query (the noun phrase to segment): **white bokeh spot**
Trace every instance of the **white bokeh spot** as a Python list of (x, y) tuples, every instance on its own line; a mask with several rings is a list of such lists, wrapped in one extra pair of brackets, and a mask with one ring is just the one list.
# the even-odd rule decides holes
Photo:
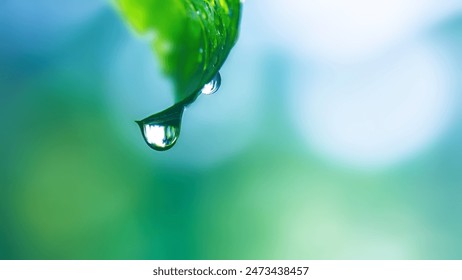
[(294, 95), (293, 109), (296, 125), (309, 146), (324, 156), (349, 165), (364, 168), (380, 168), (396, 163), (407, 158), (429, 146), (446, 128), (451, 116), (453, 99), (451, 88), (450, 71), (442, 58), (438, 56), (436, 50), (429, 47), (415, 46), (379, 61), (375, 61), (369, 65), (359, 65), (355, 67), (335, 67), (317, 70), (318, 74), (310, 81), (314, 82), (298, 89), (299, 94)]

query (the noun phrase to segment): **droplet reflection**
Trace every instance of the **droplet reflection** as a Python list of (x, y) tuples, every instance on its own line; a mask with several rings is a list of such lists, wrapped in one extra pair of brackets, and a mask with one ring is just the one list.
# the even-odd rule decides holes
[(201, 90), (200, 92), (201, 94), (210, 95), (215, 93), (216, 92), (217, 92), (221, 85), (221, 76), (219, 72), (217, 72), (217, 74), (213, 77), (211, 81), (210, 81), (206, 84), (204, 86)]
[(167, 126), (148, 124), (144, 124), (144, 134), (147, 143), (156, 148), (162, 149), (166, 149), (174, 145), (174, 144), (178, 138), (178, 128), (174, 126)]
[(152, 149), (159, 151), (164, 151), (172, 148), (175, 144), (180, 134), (181, 126), (181, 120), (184, 109), (184, 103), (178, 103), (168, 109), (137, 122), (140, 127), (142, 133), (145, 141)]

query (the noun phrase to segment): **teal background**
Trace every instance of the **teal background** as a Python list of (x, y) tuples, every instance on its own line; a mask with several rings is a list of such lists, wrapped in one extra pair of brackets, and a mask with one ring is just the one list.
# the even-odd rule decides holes
[[(358, 24), (346, 14), (331, 14), (331, 6), (318, 10), (308, 2), (249, 1), (245, 2), (240, 40), (222, 69), (223, 85), (217, 95), (201, 97), (185, 111), (181, 138), (172, 150), (161, 153), (150, 150), (145, 144), (134, 121), (166, 108), (172, 103), (171, 85), (162, 75), (146, 40), (132, 33), (111, 4), (104, 1), (3, 0), (0, 6), (0, 259), (460, 259), (462, 255), (462, 125), (460, 96), (462, 89), (462, 9), (457, 1), (431, 1), (415, 2), (427, 9), (416, 17), (414, 5), (395, 12), (407, 13), (397, 29), (387, 29), (395, 21), (394, 6), (390, 3), (390, 17), (376, 23), (363, 2), (351, 1), (356, 12), (364, 10), (364, 23)], [(313, 10), (320, 15), (314, 23), (300, 12)]]

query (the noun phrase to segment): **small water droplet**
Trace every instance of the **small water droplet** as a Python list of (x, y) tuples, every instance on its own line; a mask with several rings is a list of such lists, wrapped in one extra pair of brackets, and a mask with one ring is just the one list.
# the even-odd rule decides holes
[(188, 97), (163, 111), (150, 116), (140, 121), (136, 121), (140, 128), (144, 139), (148, 146), (157, 151), (165, 151), (173, 147), (176, 143), (180, 134), (182, 118), (185, 108), (195, 101), (197, 97), (201, 94), (209, 95), (215, 93), (220, 88), (221, 82), (221, 76), (218, 71), (215, 76), (196, 94), (192, 94)]
[(159, 151), (164, 151), (173, 147), (179, 138), (181, 126), (181, 121), (184, 110), (184, 103), (179, 103), (159, 113), (157, 113), (140, 121), (137, 121), (143, 135), (145, 142), (153, 149)]
[(217, 72), (217, 74), (213, 77), (211, 81), (210, 81), (206, 84), (204, 86), (201, 90), (201, 94), (210, 95), (215, 93), (216, 92), (217, 92), (221, 85), (221, 76), (219, 72)]

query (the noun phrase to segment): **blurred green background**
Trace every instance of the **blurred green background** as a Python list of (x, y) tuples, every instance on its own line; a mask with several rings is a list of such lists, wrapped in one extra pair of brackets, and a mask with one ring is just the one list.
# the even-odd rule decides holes
[(247, 1), (244, 6), (240, 40), (222, 69), (223, 85), (217, 95), (200, 97), (185, 113), (181, 138), (172, 150), (161, 153), (150, 150), (145, 144), (134, 121), (166, 108), (172, 103), (172, 86), (160, 73), (159, 66), (146, 41), (132, 33), (110, 3), (105, 1), (2, 0), (0, 6), (0, 259), (462, 259), (462, 122), (460, 97), (462, 90), (462, 8), (459, 2), (427, 0), (379, 1), (372, 6), (364, 0), (315, 2), (311, 1)]

